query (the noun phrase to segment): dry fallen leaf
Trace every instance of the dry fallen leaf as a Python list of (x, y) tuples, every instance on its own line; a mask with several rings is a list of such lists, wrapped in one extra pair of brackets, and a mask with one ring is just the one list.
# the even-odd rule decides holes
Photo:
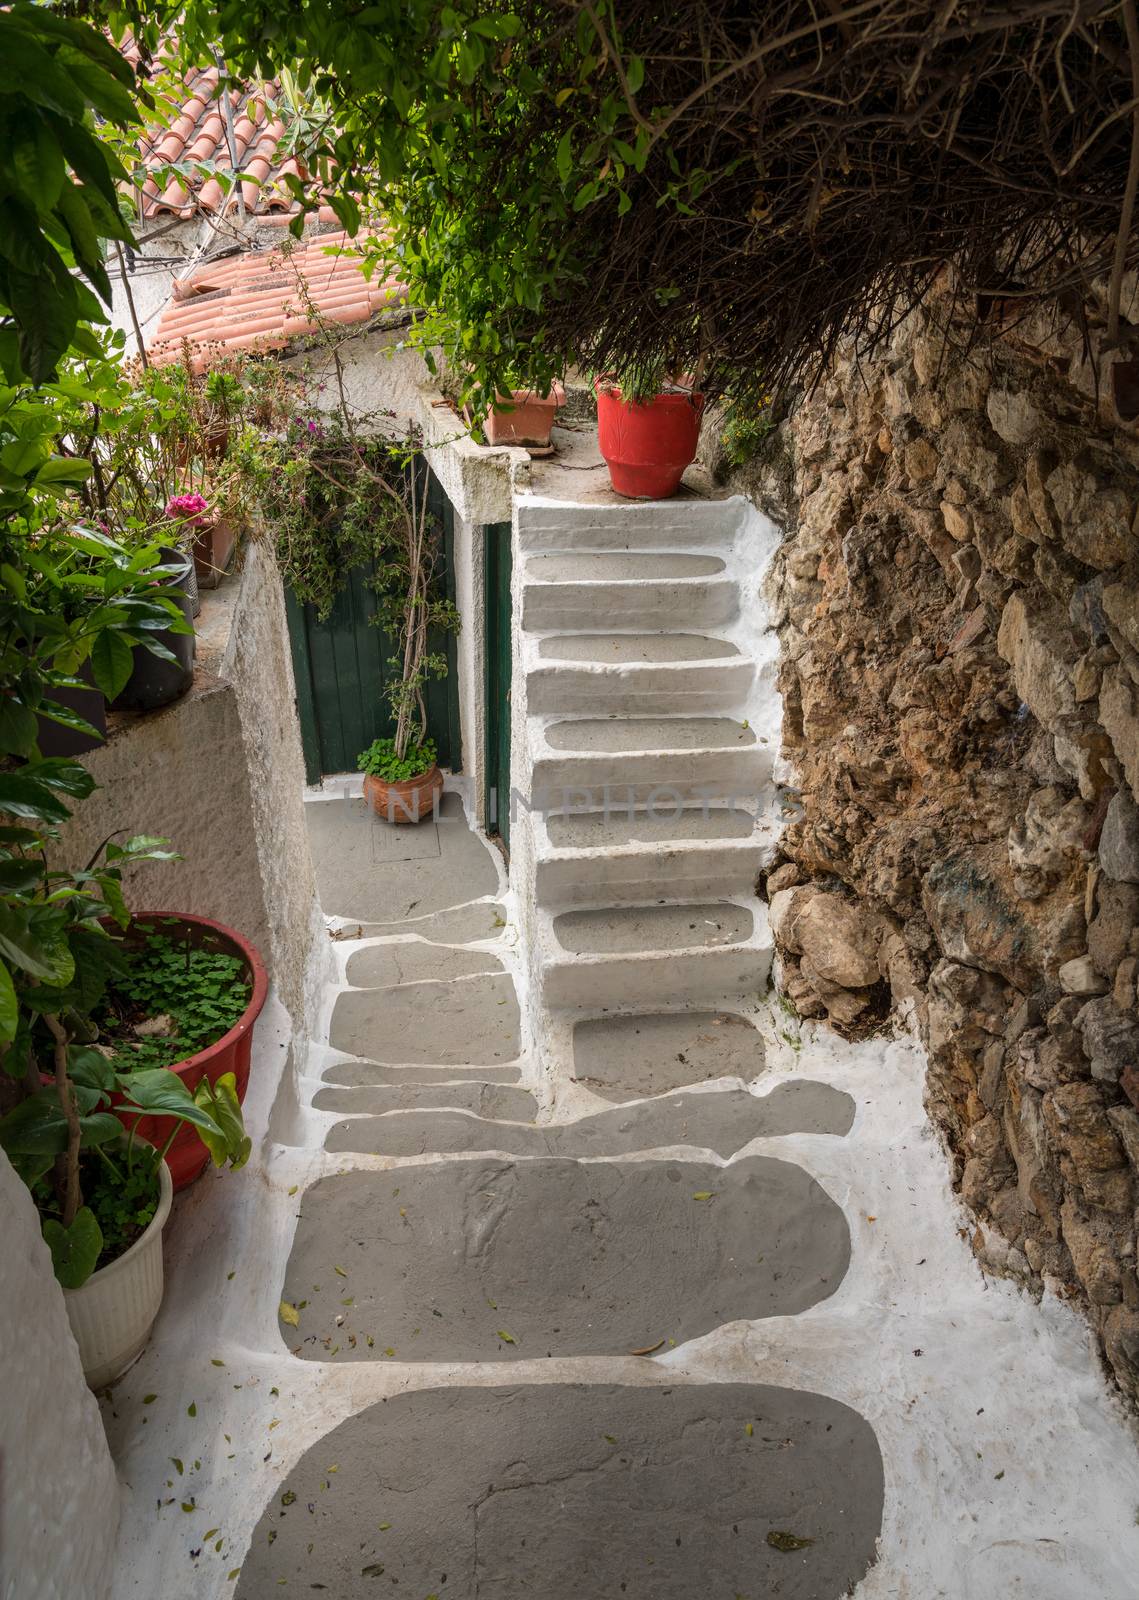
[(279, 1318), (289, 1325), (295, 1327), (299, 1327), (299, 1313), (296, 1307), (290, 1303), (282, 1300), (279, 1306)]

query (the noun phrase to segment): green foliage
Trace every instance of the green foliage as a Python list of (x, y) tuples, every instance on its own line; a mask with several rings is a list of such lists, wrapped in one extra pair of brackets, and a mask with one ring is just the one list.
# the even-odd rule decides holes
[(115, 185), (127, 175), (108, 144), (98, 135), (96, 118), (121, 129), (133, 128), (140, 120), (133, 72), (118, 50), (97, 29), (28, 0), (17, 0), (0, 12), (0, 146), (4, 151), (0, 196), (0, 368), (9, 384), (27, 381), (37, 386), (53, 376), (61, 358), (71, 346), (90, 352), (93, 339), (84, 324), (107, 321), (98, 300), (110, 305), (112, 288), (103, 261), (102, 240), (130, 241)]
[[(95, 1020), (105, 1040), (115, 1048), (116, 1065), (127, 1071), (173, 1065), (214, 1043), (239, 1021), (249, 1002), (251, 986), (243, 961), (224, 952), (195, 946), (164, 933), (148, 932), (144, 940), (123, 950), (121, 964), (108, 983)], [(169, 1018), (169, 1031), (140, 1037), (133, 1031), (139, 1022), (157, 1018)]]
[(437, 754), (434, 741), (427, 739), (421, 743), (410, 746), (403, 757), (397, 756), (394, 738), (379, 738), (358, 755), (358, 767), (363, 773), (377, 777), (386, 782), (398, 782), (410, 780), (427, 773), (436, 764)]
[(774, 432), (777, 424), (771, 394), (763, 394), (760, 398), (734, 402), (727, 411), (721, 437), (721, 442), (728, 461), (734, 467), (742, 466), (756, 454), (763, 442)]

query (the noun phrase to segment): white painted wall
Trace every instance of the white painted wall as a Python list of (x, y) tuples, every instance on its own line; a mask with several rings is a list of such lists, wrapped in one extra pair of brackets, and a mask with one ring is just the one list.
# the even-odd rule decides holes
[(0, 1595), (5, 1600), (103, 1600), (109, 1593), (110, 1564), (120, 1515), (118, 1487), (97, 1404), (84, 1380), (78, 1352), (31, 1197), (5, 1156), (0, 1152), (0, 1350)]

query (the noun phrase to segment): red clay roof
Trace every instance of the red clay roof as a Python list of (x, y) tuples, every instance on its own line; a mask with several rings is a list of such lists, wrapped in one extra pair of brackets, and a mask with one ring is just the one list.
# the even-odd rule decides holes
[(188, 340), (195, 371), (206, 370), (212, 357), (235, 349), (281, 350), (292, 340), (317, 331), (323, 321), (344, 325), (364, 322), (401, 299), (405, 290), (396, 280), (366, 279), (345, 232), (317, 234), (291, 248), (283, 246), (204, 264), (175, 282), (172, 299), (164, 309), (149, 348), (151, 359), (162, 365), (179, 359)]
[[(220, 76), (216, 66), (189, 70), (182, 85), (180, 109), (174, 112), (167, 101), (167, 123), (149, 128), (138, 143), (144, 165), (151, 174), (143, 186), (142, 213), (145, 219), (164, 215), (190, 217), (202, 213), (220, 215), (237, 210), (237, 187), (225, 190), (216, 177), (198, 171), (167, 179), (161, 170), (174, 163), (208, 162), (225, 171), (233, 171)], [(229, 91), (237, 169), (249, 176), (240, 186), (246, 212), (263, 220), (286, 220), (300, 209), (284, 180), (289, 173), (307, 179), (305, 167), (281, 148), (286, 131), (285, 123), (275, 112), (276, 84)], [(129, 37), (122, 48), (125, 56), (137, 69), (140, 51)]]

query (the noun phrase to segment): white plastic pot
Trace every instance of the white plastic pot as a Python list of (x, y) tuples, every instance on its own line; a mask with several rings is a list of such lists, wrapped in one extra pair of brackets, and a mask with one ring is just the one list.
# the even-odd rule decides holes
[(64, 1290), (65, 1303), (88, 1385), (97, 1390), (119, 1378), (143, 1351), (160, 1307), (163, 1294), (162, 1232), (171, 1208), (173, 1189), (170, 1172), (164, 1161), (160, 1168), (160, 1192), (157, 1210), (145, 1231), (123, 1255), (95, 1272), (79, 1290)]

